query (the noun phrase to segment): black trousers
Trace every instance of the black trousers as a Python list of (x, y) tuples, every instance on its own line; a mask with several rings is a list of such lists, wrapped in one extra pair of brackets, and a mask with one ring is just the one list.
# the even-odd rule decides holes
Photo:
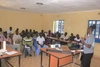
[(93, 53), (85, 54), (83, 53), (82, 57), (81, 58), (81, 63), (82, 67), (90, 67), (92, 56), (93, 58)]

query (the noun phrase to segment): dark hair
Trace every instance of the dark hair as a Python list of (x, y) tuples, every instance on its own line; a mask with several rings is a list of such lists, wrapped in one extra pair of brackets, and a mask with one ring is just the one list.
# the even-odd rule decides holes
[(1, 33), (2, 32), (2, 28), (0, 28)]
[(92, 30), (92, 31), (96, 29), (96, 25), (94, 24), (95, 25), (91, 25), (90, 27)]

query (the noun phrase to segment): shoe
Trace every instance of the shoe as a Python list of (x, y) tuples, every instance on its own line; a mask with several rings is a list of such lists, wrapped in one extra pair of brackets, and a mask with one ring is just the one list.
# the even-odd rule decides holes
[(31, 57), (33, 55), (30, 54), (29, 56)]

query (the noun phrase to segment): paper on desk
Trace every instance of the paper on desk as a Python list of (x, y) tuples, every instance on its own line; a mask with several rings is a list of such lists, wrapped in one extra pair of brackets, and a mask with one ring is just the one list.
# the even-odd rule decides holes
[(75, 52), (75, 50), (71, 50), (71, 52)]
[(79, 52), (83, 52), (83, 50), (76, 50)]
[(16, 51), (11, 51), (9, 52), (5, 52), (6, 54), (11, 55), (17, 53)]

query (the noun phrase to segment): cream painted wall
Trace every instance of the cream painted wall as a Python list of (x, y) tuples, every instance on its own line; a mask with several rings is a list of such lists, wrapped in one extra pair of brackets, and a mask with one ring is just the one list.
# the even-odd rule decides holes
[(3, 28), (4, 31), (9, 30), (7, 29), (11, 26), (12, 26), (14, 31), (17, 27), (18, 29), (19, 27), (20, 31), (24, 29), (24, 30), (27, 29), (34, 29), (38, 31), (42, 30), (41, 29), (41, 21), (42, 23), (41, 18), (42, 16), (40, 14), (36, 14), (25, 12), (14, 11), (4, 10), (0, 10), (0, 27)]
[(69, 35), (72, 31), (74, 34), (78, 34), (77, 33), (81, 35), (82, 36), (84, 36), (86, 33), (87, 26), (88, 24), (88, 20), (100, 20), (100, 15), (97, 14), (100, 12), (100, 11), (90, 11), (88, 12), (75, 12), (71, 13), (59, 14), (47, 14), (42, 16), (42, 29), (44, 29), (46, 31), (50, 30), (49, 29), (53, 31), (53, 21), (58, 20), (65, 20), (65, 24), (64, 29), (65, 33), (67, 31)]

